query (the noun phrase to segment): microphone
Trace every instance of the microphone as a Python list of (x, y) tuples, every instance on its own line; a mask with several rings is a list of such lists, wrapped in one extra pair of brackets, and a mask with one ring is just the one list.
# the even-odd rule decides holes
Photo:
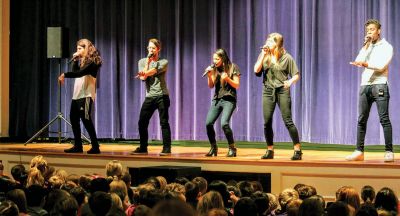
[(69, 64), (75, 60), (80, 56), (78, 55), (76, 55), (72, 57), (68, 62), (68, 64)]
[(149, 53), (147, 57), (148, 58), (150, 58), (154, 56), (154, 54), (153, 53)]
[[(203, 77), (207, 75), (209, 71), (210, 70), (205, 70), (205, 71), (202, 76)], [(213, 69), (217, 66), (215, 64), (211, 64), (213, 65), (210, 65), (211, 69)]]
[(371, 37), (370, 36), (366, 36), (364, 40), (363, 46), (365, 46), (369, 41), (370, 43)]

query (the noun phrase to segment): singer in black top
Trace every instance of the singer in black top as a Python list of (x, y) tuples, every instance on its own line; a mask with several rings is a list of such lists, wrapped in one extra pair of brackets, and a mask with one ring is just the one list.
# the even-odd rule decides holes
[(208, 86), (211, 88), (215, 87), (215, 93), (209, 111), (207, 115), (206, 124), (207, 133), (211, 147), (210, 151), (204, 156), (217, 156), (218, 150), (215, 136), (214, 123), (221, 114), (221, 126), (228, 141), (229, 147), (227, 157), (236, 157), (237, 151), (233, 137), (233, 133), (229, 125), (232, 114), (236, 107), (237, 99), (237, 95), (236, 91), (240, 85), (240, 72), (238, 67), (230, 61), (229, 57), (224, 49), (218, 49), (213, 55), (213, 65), (206, 68)]
[(260, 158), (265, 159), (273, 159), (274, 155), (273, 144), (273, 135), (274, 137), (272, 126), (273, 114), (277, 103), (280, 109), (283, 120), (293, 142), (294, 149), (294, 153), (290, 160), (302, 160), (302, 153), (297, 129), (292, 120), (291, 107), (290, 86), (299, 80), (299, 70), (294, 60), (290, 54), (286, 52), (283, 46), (283, 36), (278, 33), (270, 33), (255, 64), (254, 69), (255, 74), (263, 77), (263, 103), (264, 125), (264, 133), (267, 144), (267, 152)]
[(155, 110), (158, 110), (162, 134), (163, 140), (163, 148), (160, 156), (171, 155), (171, 132), (169, 122), (169, 117), (168, 110), (170, 106), (169, 92), (168, 91), (166, 81), (166, 75), (168, 63), (166, 59), (159, 59), (159, 53), (161, 49), (161, 42), (157, 39), (150, 39), (148, 45), (148, 57), (139, 60), (138, 65), (139, 73), (136, 77), (146, 82), (146, 96), (141, 108), (140, 113), (139, 122), (138, 122), (140, 138), (140, 145), (136, 150), (132, 151), (132, 154), (147, 154), (148, 152), (147, 148), (148, 144), (148, 128), (149, 122)]
[(95, 129), (91, 117), (91, 111), (96, 95), (96, 79), (98, 71), (102, 64), (102, 60), (98, 51), (92, 43), (86, 39), (82, 39), (77, 42), (77, 51), (73, 54), (72, 63), (72, 72), (67, 72), (60, 75), (58, 79), (61, 85), (63, 84), (65, 78), (75, 78), (74, 89), (70, 112), (70, 118), (75, 141), (73, 148), (63, 150), (67, 153), (81, 153), (83, 152), (81, 136), (80, 119), (81, 119), (91, 139), (92, 148), (86, 153), (91, 154), (99, 154), (100, 152), (99, 146)]

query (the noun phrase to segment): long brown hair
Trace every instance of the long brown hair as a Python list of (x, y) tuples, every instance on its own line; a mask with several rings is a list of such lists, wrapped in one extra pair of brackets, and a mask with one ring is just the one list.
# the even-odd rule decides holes
[(231, 76), (230, 71), (230, 67), (231, 69), (232, 64), (229, 58), (227, 53), (224, 49), (220, 48), (215, 51), (215, 54), (221, 58), (223, 63), (223, 68), (224, 72), (225, 72), (229, 75), (227, 76)]
[(87, 64), (93, 62), (98, 65), (100, 65), (102, 64), (102, 60), (99, 52), (96, 48), (92, 43), (92, 42), (87, 39), (81, 39), (77, 42), (77, 46), (80, 46), (84, 48), (84, 56), (82, 56), (82, 61), (81, 59), (80, 66), (82, 67)]
[(276, 44), (276, 48), (274, 50), (271, 54), (267, 56), (266, 61), (267, 61), (269, 65), (271, 61), (271, 57), (274, 56), (275, 56), (277, 61), (278, 60), (286, 53), (286, 51), (284, 47), (284, 39), (282, 35), (280, 33), (274, 32), (275, 33), (270, 33), (267, 38), (267, 40), (270, 38), (272, 38)]

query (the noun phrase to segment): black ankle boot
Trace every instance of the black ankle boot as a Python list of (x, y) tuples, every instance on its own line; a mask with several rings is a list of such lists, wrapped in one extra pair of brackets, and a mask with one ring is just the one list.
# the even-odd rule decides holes
[(218, 150), (218, 148), (216, 144), (211, 144), (211, 147), (208, 153), (204, 155), (207, 157), (213, 156), (217, 156)]
[(229, 149), (227, 155), (225, 156), (230, 157), (236, 157), (237, 152), (237, 148), (235, 147), (233, 146), (235, 145), (229, 145)]
[(274, 157), (274, 151), (272, 150), (267, 150), (265, 154), (260, 158), (263, 159), (273, 159)]
[(302, 160), (302, 154), (303, 154), (301, 150), (295, 150), (293, 156), (292, 155), (291, 160)]
[(83, 149), (82, 146), (73, 146), (72, 148), (66, 149), (63, 151), (66, 153), (83, 153)]

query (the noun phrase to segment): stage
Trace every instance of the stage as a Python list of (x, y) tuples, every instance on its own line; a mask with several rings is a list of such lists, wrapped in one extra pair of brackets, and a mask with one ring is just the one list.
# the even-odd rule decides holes
[[(275, 158), (271, 160), (261, 160), (260, 157), (266, 150), (257, 148), (238, 148), (238, 156), (234, 158), (225, 158), (228, 148), (219, 147), (218, 157), (203, 157), (209, 148), (203, 147), (173, 146), (171, 156), (159, 156), (162, 146), (149, 145), (149, 155), (129, 155), (138, 145), (101, 144), (102, 153), (98, 155), (78, 154), (65, 154), (62, 149), (68, 148), (72, 144), (45, 143), (24, 145), (20, 143), (1, 143), (0, 148), (0, 159), (3, 160), (5, 174), (9, 174), (12, 166), (21, 163), (27, 166), (32, 158), (37, 155), (43, 155), (50, 165), (58, 169), (65, 169), (70, 174), (98, 173), (104, 176), (106, 163), (111, 160), (120, 160), (125, 167), (132, 169), (153, 166), (183, 166), (200, 167), (202, 172), (224, 172), (249, 174), (270, 174), (270, 184), (271, 192), (277, 194), (287, 187), (292, 187), (298, 183), (309, 184), (315, 186), (318, 192), (329, 200), (333, 199), (337, 189), (344, 185), (350, 185), (359, 190), (363, 185), (371, 185), (377, 190), (385, 186), (400, 192), (400, 160), (390, 163), (383, 162), (383, 152), (366, 152), (364, 162), (347, 162), (343, 158), (351, 152), (347, 151), (335, 151), (303, 150), (303, 161), (290, 161), (293, 150), (281, 149), (275, 149)], [(85, 145), (83, 150), (87, 151), (91, 146)]]

